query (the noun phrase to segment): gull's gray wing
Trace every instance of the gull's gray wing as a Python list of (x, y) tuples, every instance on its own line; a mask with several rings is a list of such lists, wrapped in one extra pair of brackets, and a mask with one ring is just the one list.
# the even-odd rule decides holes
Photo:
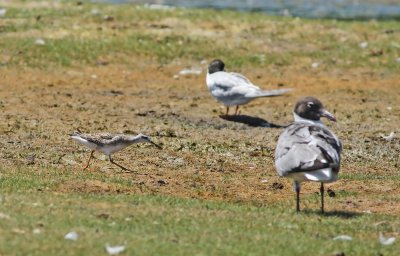
[(292, 172), (312, 171), (330, 167), (333, 171), (338, 172), (340, 165), (340, 160), (341, 144), (337, 137), (323, 125), (316, 125), (304, 122), (296, 122), (286, 128), (279, 138), (275, 153), (275, 162), (276, 168), (280, 176), (285, 176)]

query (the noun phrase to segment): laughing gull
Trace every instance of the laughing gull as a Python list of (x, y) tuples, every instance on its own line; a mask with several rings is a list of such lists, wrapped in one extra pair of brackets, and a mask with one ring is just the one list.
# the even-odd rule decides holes
[(224, 70), (225, 65), (223, 61), (216, 59), (209, 64), (206, 79), (207, 86), (213, 97), (217, 99), (217, 101), (222, 102), (226, 107), (226, 115), (228, 116), (230, 106), (236, 106), (235, 115), (238, 113), (239, 105), (243, 105), (259, 97), (267, 97), (278, 96), (290, 91), (292, 90), (290, 89), (268, 90), (268, 91), (260, 89), (259, 87), (253, 84), (244, 76), (238, 73), (226, 72)]
[(275, 164), (277, 171), (280, 176), (288, 177), (293, 179), (296, 193), (296, 210), (300, 212), (299, 202), (300, 182), (305, 181), (312, 181), (321, 182), (320, 193), (321, 191), (321, 211), (324, 212), (324, 183), (336, 181), (340, 166), (340, 154), (342, 147), (341, 143), (334, 133), (329, 130), (321, 121), (320, 118), (324, 117), (332, 121), (336, 122), (335, 117), (325, 109), (320, 101), (313, 97), (306, 97), (299, 100), (295, 106), (294, 113), (294, 123), (286, 128), (279, 138), (275, 153)]
[(152, 141), (151, 141), (150, 137), (142, 134), (137, 135), (117, 134), (106, 133), (88, 134), (76, 131), (69, 135), (74, 140), (79, 143), (91, 149), (91, 153), (89, 158), (84, 168), (85, 169), (89, 167), (90, 160), (91, 160), (95, 151), (99, 151), (108, 156), (111, 163), (119, 167), (124, 170), (131, 171), (123, 166), (117, 163), (112, 159), (111, 154), (119, 151), (133, 144), (141, 142), (146, 142), (152, 144), (158, 148), (162, 147)]

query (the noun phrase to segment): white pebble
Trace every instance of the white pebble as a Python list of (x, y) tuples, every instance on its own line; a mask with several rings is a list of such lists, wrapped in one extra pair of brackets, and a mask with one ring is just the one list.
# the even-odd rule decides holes
[(33, 232), (32, 230), (33, 234), (41, 234), (42, 231), (40, 230), (42, 229), (36, 228), (34, 230), (33, 228)]
[(350, 241), (352, 240), (352, 237), (347, 235), (340, 235), (334, 238), (333, 239), (333, 240), (337, 240)]
[(35, 44), (38, 45), (45, 45), (45, 41), (41, 38), (37, 38), (35, 41)]
[(320, 64), (317, 62), (315, 62), (311, 64), (311, 67), (314, 68), (318, 68)]
[(394, 243), (396, 239), (395, 237), (391, 237), (385, 238), (381, 232), (379, 234), (379, 242), (383, 245), (390, 245)]
[(4, 17), (7, 11), (6, 9), (2, 8), (0, 8), (0, 17)]
[(76, 241), (78, 239), (79, 235), (76, 233), (78, 232), (72, 231), (68, 233), (63, 237), (67, 240), (69, 240)]
[(106, 246), (106, 250), (109, 255), (115, 255), (120, 253), (125, 250), (125, 246), (109, 246), (108, 243)]
[(359, 44), (360, 49), (361, 48), (366, 48), (368, 46), (368, 42), (364, 42), (366, 41), (362, 42)]

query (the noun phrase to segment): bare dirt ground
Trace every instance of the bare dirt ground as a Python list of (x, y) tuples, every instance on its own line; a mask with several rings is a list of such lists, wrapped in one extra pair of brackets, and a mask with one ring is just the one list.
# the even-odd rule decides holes
[[(193, 67), (202, 65), (203, 74), (173, 77), (185, 66), (174, 63), (161, 66), (151, 59), (133, 57), (131, 66), (108, 65), (95, 67), (40, 70), (2, 67), (0, 75), (0, 120), (0, 164), (6, 167), (21, 166), (32, 172), (89, 172), (81, 169), (89, 154), (89, 150), (71, 141), (67, 134), (78, 128), (86, 132), (99, 132), (144, 133), (152, 136), (155, 141), (163, 145), (163, 151), (147, 145), (133, 146), (114, 155), (116, 161), (148, 176), (123, 172), (109, 163), (101, 154), (97, 153), (89, 171), (124, 180), (125, 184), (104, 182), (99, 179), (82, 180), (78, 178), (71, 180), (60, 179), (50, 190), (61, 193), (80, 192), (105, 193), (153, 193), (214, 200), (223, 200), (235, 202), (249, 201), (261, 204), (287, 201), (293, 207), (294, 195), (290, 181), (277, 177), (274, 167), (274, 147), (283, 128), (254, 127), (238, 122), (224, 120), (217, 116), (225, 110), (210, 95), (205, 84), (205, 69), (207, 64), (193, 63)], [(311, 70), (288, 70), (278, 75), (274, 70), (244, 69), (239, 71), (263, 88), (294, 88), (293, 93), (282, 97), (259, 99), (241, 108), (241, 115), (261, 118), (271, 123), (285, 125), (291, 123), (293, 103), (301, 96), (312, 95), (321, 99), (329, 110), (336, 115), (338, 122), (328, 124), (341, 139), (344, 145), (341, 178), (338, 182), (328, 185), (338, 196), (327, 199), (327, 209), (395, 214), (400, 212), (399, 187), (399, 138), (389, 142), (382, 139), (380, 134), (387, 135), (393, 131), (397, 134), (400, 121), (400, 75), (366, 70), (336, 71), (326, 72)], [(302, 190), (303, 195), (318, 193), (318, 183), (307, 183)], [(318, 207), (318, 196), (312, 200), (304, 207)]]

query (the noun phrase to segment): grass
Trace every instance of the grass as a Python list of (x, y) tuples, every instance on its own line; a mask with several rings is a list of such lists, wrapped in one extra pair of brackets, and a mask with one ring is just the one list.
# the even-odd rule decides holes
[[(294, 213), (294, 201), (259, 205), (249, 202), (233, 203), (176, 198), (158, 194), (148, 195), (139, 195), (106, 191), (58, 193), (57, 186), (67, 180), (78, 182), (100, 180), (110, 185), (115, 185), (123, 190), (133, 185), (122, 178), (111, 178), (105, 174), (84, 172), (77, 173), (72, 170), (50, 170), (35, 172), (25, 166), (12, 170), (1, 170), (0, 187), (2, 192), (0, 200), (2, 218), (0, 222), (0, 253), (6, 255), (102, 255), (106, 244), (115, 245), (123, 244), (127, 246), (126, 255), (185, 255), (189, 254), (204, 255), (216, 254), (221, 255), (231, 254), (236, 255), (290, 255), (299, 254), (330, 255), (343, 252), (347, 255), (395, 255), (400, 245), (382, 246), (378, 240), (378, 232), (392, 234), (398, 231), (399, 223), (397, 217), (387, 215), (333, 211), (323, 215), (314, 206), (319, 204), (319, 195), (302, 195), (303, 212), (299, 214)], [(64, 240), (64, 235), (71, 231), (75, 231), (80, 235), (77, 241)], [(353, 241), (338, 241), (332, 239), (340, 235), (350, 235)], [(339, 192), (338, 199), (350, 197)], [(331, 199), (327, 197), (328, 205)]]
[[(23, 64), (34, 67), (47, 67), (54, 64), (64, 66), (95, 65), (99, 59), (116, 54), (125, 55), (143, 55), (157, 58), (160, 63), (168, 63), (175, 60), (188, 59), (200, 60), (212, 58), (216, 56), (225, 56), (233, 68), (248, 65), (268, 67), (273, 66), (287, 67), (297, 63), (304, 67), (314, 62), (321, 62), (324, 69), (365, 67), (382, 68), (398, 71), (399, 65), (395, 60), (400, 56), (399, 35), (396, 31), (400, 30), (400, 25), (394, 21), (378, 22), (311, 20), (305, 20), (277, 17), (269, 17), (259, 13), (237, 13), (233, 11), (195, 10), (178, 9), (174, 10), (152, 10), (144, 7), (128, 5), (97, 5), (86, 2), (82, 5), (67, 2), (56, 8), (46, 7), (38, 8), (10, 7), (6, 17), (0, 20), (3, 35), (0, 40), (0, 44), (3, 54), (10, 55), (21, 52), (12, 62), (18, 65)], [(35, 45), (36, 38), (43, 38), (47, 43), (43, 46)], [(359, 44), (364, 41), (368, 41), (369, 45), (367, 49), (360, 49)], [(383, 55), (374, 56), (373, 52), (383, 51)], [(129, 63), (129, 59), (121, 60)], [(106, 16), (111, 18), (107, 21)]]
[[(58, 255), (103, 255), (105, 244), (117, 245), (122, 244), (127, 245), (126, 254), (133, 255), (185, 255), (189, 254), (204, 255), (216, 254), (221, 255), (229, 254), (238, 255), (291, 255), (296, 254), (331, 255), (335, 253), (343, 252), (347, 255), (395, 255), (399, 245), (389, 246), (381, 246), (377, 237), (378, 230), (388, 233), (393, 233), (398, 222), (395, 216), (391, 217), (367, 214), (353, 214), (341, 212), (333, 212), (324, 216), (315, 211), (306, 211), (300, 214), (294, 214), (292, 205), (285, 204), (267, 205), (258, 208), (250, 204), (237, 204), (174, 198), (160, 195), (150, 196), (103, 194), (65, 194), (30, 191), (20, 191), (16, 193), (3, 193), (1, 199), (2, 213), (7, 215), (10, 219), (0, 221), (0, 252), (5, 255), (41, 255), (45, 254)], [(64, 235), (73, 230), (80, 234), (77, 242), (64, 240)], [(353, 237), (353, 241), (337, 241), (332, 238), (344, 234)], [(385, 220), (386, 225), (376, 226), (380, 220)], [(39, 229), (41, 234), (34, 234), (33, 229)]]

